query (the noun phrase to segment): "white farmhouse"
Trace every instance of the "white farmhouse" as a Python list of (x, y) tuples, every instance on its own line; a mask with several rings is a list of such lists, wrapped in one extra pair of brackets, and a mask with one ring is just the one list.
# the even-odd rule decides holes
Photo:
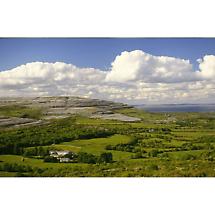
[(70, 158), (59, 158), (59, 160), (61, 163), (65, 163), (70, 162)]
[(55, 157), (61, 157), (66, 155), (70, 153), (70, 151), (66, 150), (62, 151), (53, 150), (49, 151), (50, 156)]

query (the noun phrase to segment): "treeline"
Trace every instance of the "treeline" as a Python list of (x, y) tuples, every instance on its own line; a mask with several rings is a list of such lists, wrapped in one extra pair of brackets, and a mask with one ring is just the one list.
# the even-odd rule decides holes
[(41, 146), (39, 147), (34, 147), (24, 148), (23, 151), (23, 156), (27, 157), (38, 156), (43, 157), (49, 155), (49, 148), (46, 148)]
[(128, 135), (136, 135), (140, 137), (142, 136), (150, 139), (151, 135), (160, 135), (164, 138), (167, 139), (165, 138), (169, 139), (169, 135), (168, 138), (166, 135), (170, 134), (171, 136), (171, 129), (169, 128), (164, 127), (160, 128), (161, 127), (152, 128), (138, 127), (134, 127), (129, 124), (114, 124), (114, 126), (111, 124), (106, 124), (105, 127), (111, 130), (112, 130), (113, 133)]
[(210, 150), (214, 149), (214, 147), (212, 143), (203, 143), (205, 144), (201, 143), (196, 144), (192, 143), (186, 143), (182, 144), (182, 146), (176, 148), (176, 151), (185, 151), (200, 150)]
[(125, 151), (128, 152), (134, 152), (135, 149), (138, 143), (138, 139), (137, 138), (133, 138), (130, 142), (125, 144), (109, 145), (108, 145), (104, 148), (107, 150)]
[(15, 172), (32, 172), (33, 170), (33, 168), (31, 166), (27, 165), (22, 165), (14, 163), (10, 164), (12, 163), (5, 163), (1, 165), (0, 166), (0, 171)]
[(193, 140), (193, 142), (200, 143), (215, 143), (215, 136), (213, 135), (206, 135), (199, 137)]
[[(145, 152), (143, 149), (144, 148), (170, 148), (171, 146), (166, 145), (162, 143), (162, 141), (157, 139), (147, 140), (142, 140), (135, 137), (133, 140), (126, 144), (108, 145), (104, 148), (107, 150), (110, 150), (123, 151), (136, 153), (139, 155), (136, 157), (140, 157), (139, 154)], [(174, 148), (173, 146), (172, 148)]]

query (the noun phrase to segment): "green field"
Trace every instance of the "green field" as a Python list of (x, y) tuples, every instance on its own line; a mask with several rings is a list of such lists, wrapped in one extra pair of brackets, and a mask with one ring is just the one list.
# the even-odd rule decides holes
[[(123, 109), (114, 111), (125, 115), (141, 118), (140, 122), (123, 122), (115, 120), (91, 119), (85, 116), (76, 115), (72, 115), (68, 118), (62, 119), (51, 120), (42, 125), (36, 126), (10, 128), (0, 127), (0, 177), (27, 176), (34, 176), (89, 177), (97, 176), (124, 177), (172, 176), (195, 177), (215, 176), (215, 113), (151, 113), (131, 108)], [(44, 118), (40, 109), (25, 108), (13, 106), (13, 107), (0, 107), (0, 115), (5, 116), (28, 117), (36, 119)], [(76, 157), (68, 163), (62, 163), (55, 161), (47, 161), (46, 157), (50, 157), (49, 153), (53, 151), (58, 151), (67, 150)], [(106, 156), (111, 154), (111, 160), (102, 160), (102, 156)]]
[[(110, 137), (104, 138), (97, 138), (86, 140), (76, 140), (71, 142), (67, 142), (59, 144), (59, 146), (63, 146), (63, 147), (67, 146), (67, 150), (70, 150), (70, 146), (72, 151), (79, 151), (91, 153), (97, 155), (98, 155), (102, 152), (108, 151), (104, 147), (110, 144), (115, 145), (121, 143), (119, 144), (124, 144), (129, 143), (129, 142), (131, 139), (131, 137), (124, 135), (119, 135), (117, 134)], [(131, 155), (131, 153), (127, 152), (114, 151), (113, 154), (113, 159), (116, 160), (129, 159)]]
[(13, 117), (30, 118), (35, 119), (39, 119), (42, 115), (42, 110), (39, 108), (28, 107), (20, 106), (11, 106), (7, 105), (5, 106), (1, 106), (0, 109), (0, 116)]

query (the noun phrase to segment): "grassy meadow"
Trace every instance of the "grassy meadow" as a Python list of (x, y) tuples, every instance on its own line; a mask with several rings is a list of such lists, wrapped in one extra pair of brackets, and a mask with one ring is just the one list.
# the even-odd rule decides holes
[[(68, 118), (48, 120), (45, 124), (35, 126), (23, 127), (0, 127), (0, 177), (7, 177), (21, 176), (50, 177), (147, 177), (215, 177), (215, 113), (153, 113), (147, 112), (133, 108), (123, 108), (114, 112), (140, 118), (142, 121), (134, 122), (123, 122), (115, 120), (92, 119), (86, 116), (72, 115)], [(22, 107), (0, 107), (0, 116), (15, 117), (26, 117), (34, 119), (39, 119), (43, 117), (41, 109)], [(76, 159), (69, 163), (47, 162), (45, 158), (48, 156), (50, 150), (66, 150), (76, 155)], [(111, 160), (107, 161), (101, 159), (102, 154), (111, 154)], [(84, 156), (91, 159), (78, 159)]]

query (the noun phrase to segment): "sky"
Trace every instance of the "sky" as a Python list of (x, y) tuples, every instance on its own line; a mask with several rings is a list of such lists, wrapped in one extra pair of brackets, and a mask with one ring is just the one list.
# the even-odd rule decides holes
[(117, 55), (124, 51), (142, 50), (148, 53), (155, 55), (171, 56), (190, 60), (195, 66), (197, 59), (202, 57), (207, 54), (215, 54), (215, 39), (196, 39), (186, 38), (182, 39), (178, 38), (103, 38), (47, 38), (10, 38), (6, 39), (2, 38), (0, 41), (0, 71), (11, 69), (18, 66), (26, 63), (38, 61), (47, 62), (53, 62), (60, 61), (74, 64), (80, 67), (90, 67), (102, 69), (110, 68), (112, 62)]
[(212, 103), (215, 95), (215, 38), (119, 38), (0, 38), (0, 96), (38, 96), (61, 95), (81, 96), (86, 97), (104, 99), (134, 104), (189, 103)]

